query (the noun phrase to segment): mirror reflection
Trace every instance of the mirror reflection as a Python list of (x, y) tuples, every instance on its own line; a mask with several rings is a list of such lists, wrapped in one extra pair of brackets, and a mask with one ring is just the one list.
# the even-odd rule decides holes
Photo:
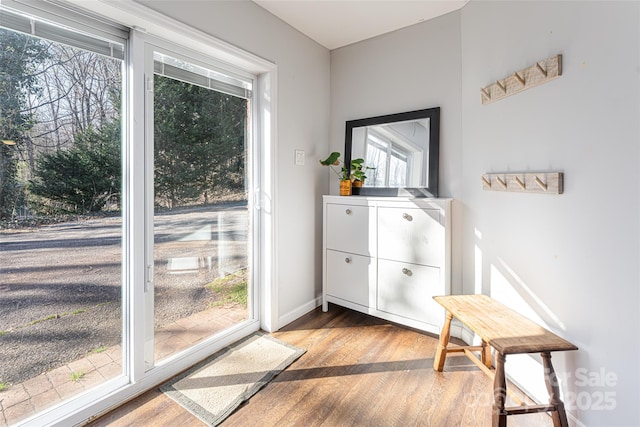
[[(359, 191), (353, 194), (385, 196), (408, 195), (416, 197), (438, 197), (439, 107), (427, 109), (349, 121), (346, 122), (345, 154), (345, 163), (349, 163), (352, 173), (362, 161), (365, 178)], [(355, 180), (359, 180), (356, 174)]]
[(428, 166), (429, 146), (429, 132), (430, 118), (422, 118), (413, 120), (353, 128), (352, 137), (352, 158), (364, 158), (367, 179), (362, 184), (366, 187), (428, 187), (427, 176), (424, 172)]

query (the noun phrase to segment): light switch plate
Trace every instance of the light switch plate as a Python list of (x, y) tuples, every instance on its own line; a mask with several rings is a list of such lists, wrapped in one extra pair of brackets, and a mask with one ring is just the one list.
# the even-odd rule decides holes
[(305, 164), (305, 152), (302, 150), (297, 149), (293, 152), (295, 152), (295, 165), (300, 165), (300, 166)]

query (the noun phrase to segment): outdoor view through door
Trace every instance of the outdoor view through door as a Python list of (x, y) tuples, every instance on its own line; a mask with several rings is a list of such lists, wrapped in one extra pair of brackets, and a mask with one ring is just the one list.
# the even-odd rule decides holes
[(262, 173), (256, 138), (251, 132), (257, 102), (252, 99), (257, 75), (219, 60), (213, 51), (201, 52), (127, 27), (102, 16), (50, 2), (1, 1), (0, 11), (0, 427), (23, 422), (41, 426), (91, 416), (178, 373), (227, 344), (248, 335), (260, 327), (256, 285), (260, 267), (260, 214), (256, 195)]
[[(123, 47), (3, 10), (0, 24), (30, 29), (36, 37), (0, 27), (0, 198), (0, 425), (9, 425), (78, 395), (123, 374), (122, 281), (122, 172), (121, 104), (123, 81)], [(64, 45), (40, 35), (65, 40)]]
[(251, 276), (249, 259), (250, 213), (248, 209), (248, 132), (250, 120), (249, 90), (246, 84), (207, 69), (155, 52), (154, 57), (153, 106), (153, 137), (154, 155), (153, 178), (154, 200), (153, 255), (154, 317), (153, 364), (149, 353), (146, 357), (148, 367), (198, 343), (210, 336), (248, 319), (250, 311), (249, 284)]

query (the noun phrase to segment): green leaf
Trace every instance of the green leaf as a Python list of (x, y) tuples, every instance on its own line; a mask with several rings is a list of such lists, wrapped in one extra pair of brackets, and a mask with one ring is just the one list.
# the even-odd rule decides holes
[(328, 158), (323, 161), (321, 159), (320, 163), (326, 166), (333, 165), (337, 165), (339, 160), (340, 154), (339, 152), (332, 152), (329, 156)]

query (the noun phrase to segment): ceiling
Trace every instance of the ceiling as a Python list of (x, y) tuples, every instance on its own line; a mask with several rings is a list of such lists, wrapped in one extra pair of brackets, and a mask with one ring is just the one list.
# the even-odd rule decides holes
[(252, 0), (257, 4), (320, 44), (331, 50), (402, 28), (460, 9), (469, 0), (278, 0)]

